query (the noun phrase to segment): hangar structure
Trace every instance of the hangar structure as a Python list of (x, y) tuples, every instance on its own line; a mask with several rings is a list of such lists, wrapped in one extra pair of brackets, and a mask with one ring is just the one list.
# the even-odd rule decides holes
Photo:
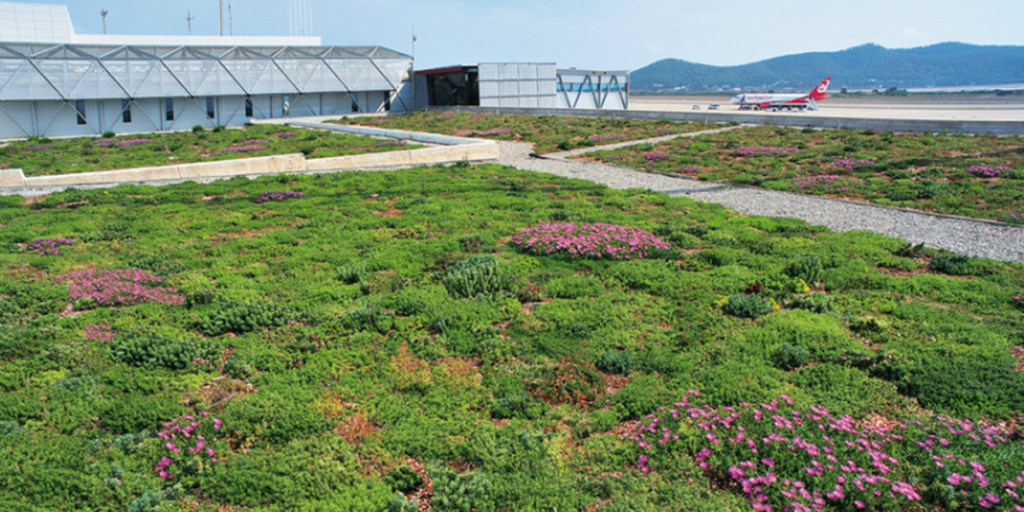
[(199, 125), (206, 127), (241, 125), (251, 119), (374, 112), (412, 108), (400, 94), (413, 62), (410, 56), (378, 46), (321, 46), (319, 37), (106, 36), (74, 34), (66, 6), (0, 3), (0, 138), (35, 136), (93, 135), (110, 130), (118, 133), (186, 129)]
[(416, 71), (416, 106), (463, 106), (613, 110), (627, 110), (629, 101), (629, 71), (598, 71), (570, 69), (558, 69), (555, 63), (481, 63), (474, 66), (456, 66)]

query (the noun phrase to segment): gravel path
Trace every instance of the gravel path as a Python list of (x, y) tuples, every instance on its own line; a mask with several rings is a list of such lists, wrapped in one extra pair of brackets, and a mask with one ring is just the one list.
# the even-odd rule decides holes
[(756, 126), (747, 124), (740, 124), (738, 125), (728, 126), (721, 128), (688, 133), (675, 134), (653, 138), (589, 147), (567, 151), (546, 154), (545, 157), (550, 158), (569, 158), (597, 151), (618, 149), (635, 145), (664, 142), (680, 138), (690, 138), (705, 135), (711, 135), (726, 132), (745, 127)]
[(742, 213), (767, 216), (796, 218), (837, 231), (864, 230), (899, 238), (914, 244), (923, 243), (929, 247), (945, 249), (963, 254), (1007, 261), (1024, 262), (1024, 227), (971, 219), (918, 212), (860, 203), (769, 190), (644, 172), (639, 170), (592, 162), (563, 160), (567, 153), (539, 158), (531, 155), (531, 146), (519, 143), (502, 143), (499, 163), (520, 169), (541, 172), (574, 179), (584, 179), (618, 189), (643, 188), (676, 196), (685, 196), (699, 201), (717, 203)]

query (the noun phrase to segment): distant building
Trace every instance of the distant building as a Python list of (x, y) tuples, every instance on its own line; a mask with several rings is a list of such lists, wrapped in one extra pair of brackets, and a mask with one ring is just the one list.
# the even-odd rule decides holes
[(118, 133), (186, 129), (193, 126), (240, 125), (251, 119), (374, 112), (406, 108), (406, 100), (399, 95), (413, 62), (410, 56), (378, 46), (339, 47), (321, 45), (320, 37), (166, 36), (84, 35), (75, 32), (66, 6), (0, 2), (0, 138), (37, 136), (92, 135), (113, 131)]
[(558, 69), (555, 63), (482, 63), (478, 65), (464, 65), (416, 71), (416, 106), (473, 106), (490, 107), (624, 110), (628, 108), (629, 86), (629, 73), (625, 71), (594, 71), (571, 69)]

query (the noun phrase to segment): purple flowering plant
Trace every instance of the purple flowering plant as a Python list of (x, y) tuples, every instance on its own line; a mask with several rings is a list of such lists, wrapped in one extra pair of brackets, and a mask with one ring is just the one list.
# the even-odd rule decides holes
[(826, 194), (842, 195), (850, 192), (853, 183), (852, 179), (836, 175), (818, 174), (820, 175), (800, 176), (793, 179), (790, 184), (789, 191), (794, 193), (811, 194), (815, 195)]
[(223, 427), (222, 420), (211, 417), (208, 412), (203, 411), (195, 415), (186, 415), (162, 424), (163, 429), (156, 434), (164, 441), (163, 448), (165, 454), (153, 468), (160, 478), (169, 480), (175, 478), (173, 466), (180, 467), (179, 471), (218, 463), (217, 453), (213, 446), (213, 436)]
[(66, 238), (55, 238), (51, 239), (47, 238), (39, 238), (30, 243), (27, 247), (28, 250), (38, 251), (39, 255), (59, 255), (60, 253), (58, 246), (65, 245), (75, 245), (75, 240)]
[(1011, 167), (1000, 165), (996, 166), (984, 165), (973, 165), (967, 168), (967, 172), (985, 177), (992, 178), (999, 177), (1001, 174), (1014, 172)]
[(771, 156), (787, 156), (798, 151), (798, 148), (792, 147), (753, 146), (741, 146), (732, 153), (737, 156), (748, 157)]
[(160, 283), (161, 279), (147, 272), (137, 269), (125, 269), (121, 270), (90, 270), (76, 271), (60, 275), (51, 284), (67, 281), (71, 300), (90, 299), (103, 306), (132, 305), (153, 302), (157, 302), (172, 305), (184, 305), (184, 295), (174, 288), (168, 287), (154, 286), (150, 283)]
[(289, 190), (282, 192), (264, 192), (260, 197), (255, 200), (255, 204), (259, 204), (273, 200), (279, 201), (283, 201), (289, 198), (299, 198), (303, 197), (303, 193)]
[(104, 342), (109, 342), (113, 341), (114, 335), (118, 332), (109, 326), (101, 324), (91, 324), (84, 327), (85, 336), (89, 339)]
[(744, 496), (755, 511), (888, 510), (924, 509), (922, 493), (931, 493), (929, 501), (940, 500), (945, 507), (969, 510), (1010, 510), (1024, 512), (1021, 487), (1024, 483), (1024, 457), (1015, 457), (1024, 447), (1007, 428), (940, 416), (923, 421), (898, 422), (877, 415), (858, 420), (846, 415), (836, 416), (820, 405), (798, 405), (786, 394), (766, 404), (741, 403), (734, 407), (713, 407), (699, 400), (700, 393), (692, 389), (681, 401), (647, 416), (624, 435), (638, 447), (636, 468), (645, 473), (654, 471), (685, 453), (702, 472)]
[(851, 171), (858, 167), (868, 167), (875, 166), (876, 162), (864, 159), (836, 159), (831, 164), (837, 167), (841, 167)]
[(623, 259), (627, 260), (644, 258), (655, 248), (668, 249), (671, 245), (651, 233), (640, 228), (601, 223), (556, 223), (542, 222), (537, 226), (523, 229), (513, 237), (511, 243), (536, 254), (548, 254), (557, 253), (566, 254), (573, 258), (581, 257)]

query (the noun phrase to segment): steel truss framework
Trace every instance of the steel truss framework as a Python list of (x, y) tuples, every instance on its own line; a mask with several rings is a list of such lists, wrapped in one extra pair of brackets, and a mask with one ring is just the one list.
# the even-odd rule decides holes
[(243, 46), (227, 47), (193, 46), (161, 47), (125, 45), (114, 46), (47, 44), (0, 43), (0, 113), (14, 121), (3, 105), (18, 102), (61, 102), (60, 110), (75, 108), (75, 102), (81, 100), (124, 100), (126, 109), (138, 100), (153, 98), (186, 99), (186, 104), (202, 108), (198, 98), (228, 96), (295, 95), (294, 102), (306, 102), (304, 95), (323, 93), (349, 93), (383, 91), (405, 109), (404, 101), (397, 93), (411, 66), (410, 56), (381, 47), (263, 47)]
[[(628, 89), (626, 84), (621, 84), (617, 75), (609, 75), (608, 80), (604, 81), (602, 75), (596, 75), (596, 82), (591, 74), (583, 74), (583, 81), (571, 81), (566, 79), (570, 77), (579, 77), (580, 73), (569, 74), (560, 70), (557, 77), (558, 85), (558, 90), (562, 95), (564, 101), (568, 108), (577, 108), (580, 100), (585, 93), (591, 95), (595, 107), (599, 109), (604, 108), (610, 94), (615, 94), (619, 100), (622, 108), (628, 108)], [(569, 93), (575, 93), (572, 97)]]

